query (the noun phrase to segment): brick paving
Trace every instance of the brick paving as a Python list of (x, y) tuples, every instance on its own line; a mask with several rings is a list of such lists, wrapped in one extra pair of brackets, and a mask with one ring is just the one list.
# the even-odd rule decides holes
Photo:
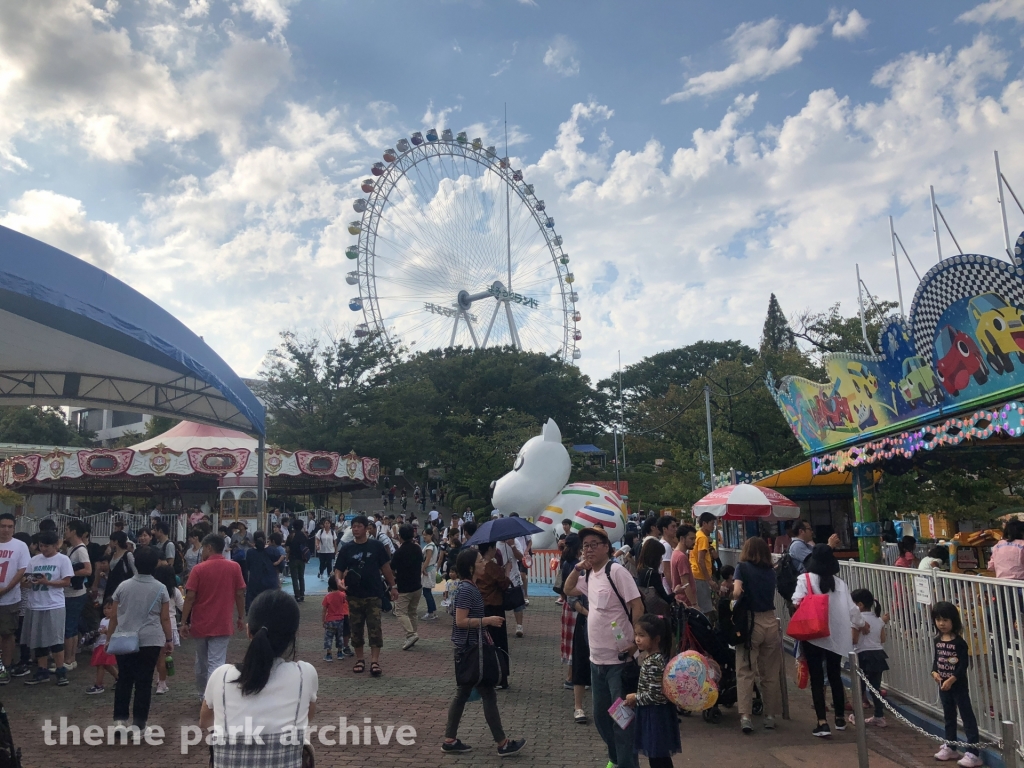
[[(498, 764), (479, 703), (468, 704), (459, 737), (476, 748), (467, 756), (442, 755), (439, 748), (453, 685), (449, 622), (421, 622), (419, 642), (412, 652), (399, 650), (401, 632), (396, 618), (385, 616), (384, 677), (376, 679), (352, 673), (352, 660), (322, 662), (322, 631), (319, 624), (319, 600), (310, 596), (301, 607), (303, 620), (298, 647), (299, 657), (314, 664), (321, 678), (316, 724), (336, 723), (341, 716), (358, 725), (368, 716), (374, 725), (413, 726), (417, 733), (414, 746), (389, 745), (327, 746), (314, 742), (319, 766), (485, 766)], [(198, 724), (198, 699), (194, 692), (190, 640), (175, 655), (177, 672), (168, 695), (155, 697), (150, 721), (169, 732), (164, 746), (45, 746), (41, 727), (46, 717), (57, 723), (62, 715), (78, 726), (110, 724), (114, 694), (87, 696), (84, 691), (94, 676), (84, 653), (68, 687), (24, 686), (20, 678), (0, 690), (0, 697), (9, 714), (16, 744), (23, 749), (25, 768), (83, 768), (118, 765), (127, 760), (162, 768), (208, 765), (204, 747), (193, 747), (187, 756), (180, 753), (179, 727)], [(529, 745), (516, 760), (522, 764), (547, 768), (606, 765), (606, 752), (592, 725), (578, 725), (572, 721), (572, 693), (562, 688), (563, 672), (558, 663), (559, 611), (552, 597), (542, 596), (539, 585), (526, 617), (526, 638), (512, 638), (512, 690), (498, 693), (503, 722), (510, 735), (528, 737)], [(792, 721), (780, 721), (776, 731), (741, 735), (735, 710), (726, 710), (721, 724), (710, 725), (697, 716), (681, 721), (683, 753), (675, 758), (676, 766), (742, 766), (746, 768), (825, 765), (835, 768), (858, 765), (853, 727), (824, 743), (810, 736), (813, 720), (809, 691), (790, 690)], [(887, 730), (871, 730), (872, 767), (932, 765), (937, 745), (894, 723)], [(241, 660), (246, 641), (237, 635), (230, 645), (229, 661)]]

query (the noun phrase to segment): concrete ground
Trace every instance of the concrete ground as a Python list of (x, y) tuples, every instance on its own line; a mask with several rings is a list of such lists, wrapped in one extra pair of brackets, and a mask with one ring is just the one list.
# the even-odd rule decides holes
[[(323, 662), (319, 598), (306, 597), (297, 655), (315, 665), (320, 676), (317, 724), (337, 723), (340, 716), (360, 726), (366, 717), (386, 735), (388, 726), (415, 728), (414, 744), (396, 744), (396, 729), (388, 745), (327, 746), (314, 742), (318, 766), (474, 766), (499, 764), (478, 702), (468, 705), (459, 736), (476, 749), (467, 756), (451, 756), (440, 753), (448, 704), (454, 688), (449, 619), (420, 623), (420, 642), (409, 653), (399, 650), (402, 635), (397, 620), (387, 615), (384, 620), (383, 678), (353, 674), (351, 660)], [(47, 717), (56, 725), (62, 716), (82, 728), (94, 724), (106, 728), (112, 718), (113, 694), (85, 695), (94, 674), (84, 653), (68, 687), (25, 686), (19, 678), (0, 690), (0, 698), (10, 717), (15, 742), (23, 751), (24, 768), (85, 768), (126, 764), (167, 767), (208, 765), (208, 751), (199, 746), (182, 755), (179, 728), (197, 724), (199, 703), (193, 685), (191, 642), (187, 640), (175, 655), (177, 670), (168, 695), (154, 697), (150, 723), (162, 726), (169, 734), (163, 746), (45, 746), (42, 728)], [(510, 735), (529, 739), (527, 749), (513, 760), (525, 765), (543, 767), (605, 766), (607, 754), (592, 724), (578, 725), (572, 719), (572, 692), (562, 689), (563, 670), (559, 664), (559, 609), (552, 596), (537, 593), (527, 611), (525, 638), (510, 638), (512, 661), (511, 690), (497, 694), (503, 722)], [(792, 721), (780, 721), (774, 733), (759, 729), (748, 737), (739, 732), (736, 710), (726, 710), (721, 724), (711, 726), (698, 716), (681, 720), (683, 752), (674, 759), (677, 766), (804, 767), (848, 768), (858, 766), (853, 727), (824, 741), (810, 736), (814, 720), (808, 691), (790, 690)], [(932, 756), (938, 745), (893, 722), (887, 730), (870, 730), (871, 767), (935, 765)], [(246, 642), (238, 635), (231, 642), (228, 661), (241, 661)], [(316, 574), (306, 588), (312, 593)]]

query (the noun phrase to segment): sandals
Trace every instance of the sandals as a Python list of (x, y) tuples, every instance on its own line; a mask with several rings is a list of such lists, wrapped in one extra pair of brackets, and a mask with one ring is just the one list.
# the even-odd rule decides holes
[(365, 661), (361, 659), (354, 664), (353, 670), (354, 673), (363, 673), (365, 670)]
[(382, 674), (382, 668), (378, 662), (371, 662), (370, 668), (371, 676), (374, 677), (380, 677)]

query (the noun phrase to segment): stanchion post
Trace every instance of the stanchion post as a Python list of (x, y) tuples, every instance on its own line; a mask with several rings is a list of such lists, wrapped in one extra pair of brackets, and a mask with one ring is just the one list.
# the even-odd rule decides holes
[(867, 742), (866, 725), (863, 712), (863, 689), (860, 677), (860, 670), (856, 651), (850, 651), (849, 658), (851, 669), (851, 692), (856, 730), (858, 753), (859, 768), (869, 768), (869, 760)]
[(779, 635), (780, 646), (783, 650), (783, 662), (780, 666), (780, 689), (782, 704), (782, 716), (783, 720), (790, 720), (790, 713), (788, 691), (788, 683), (785, 659), (785, 655), (782, 630), (780, 624)]
[(1016, 749), (1016, 738), (1014, 722), (1005, 720), (1001, 722), (1002, 755), (1004, 764), (1004, 768), (1018, 768), (1018, 763)]

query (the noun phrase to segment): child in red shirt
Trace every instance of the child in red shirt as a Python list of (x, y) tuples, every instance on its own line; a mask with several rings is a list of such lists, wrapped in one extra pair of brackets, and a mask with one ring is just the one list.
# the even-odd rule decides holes
[(339, 659), (343, 656), (353, 656), (355, 652), (350, 648), (349, 608), (346, 593), (339, 586), (333, 575), (328, 581), (328, 592), (322, 602), (322, 621), (325, 632), (324, 637), (325, 661), (332, 661), (331, 647), (333, 642), (337, 649), (337, 655)]

